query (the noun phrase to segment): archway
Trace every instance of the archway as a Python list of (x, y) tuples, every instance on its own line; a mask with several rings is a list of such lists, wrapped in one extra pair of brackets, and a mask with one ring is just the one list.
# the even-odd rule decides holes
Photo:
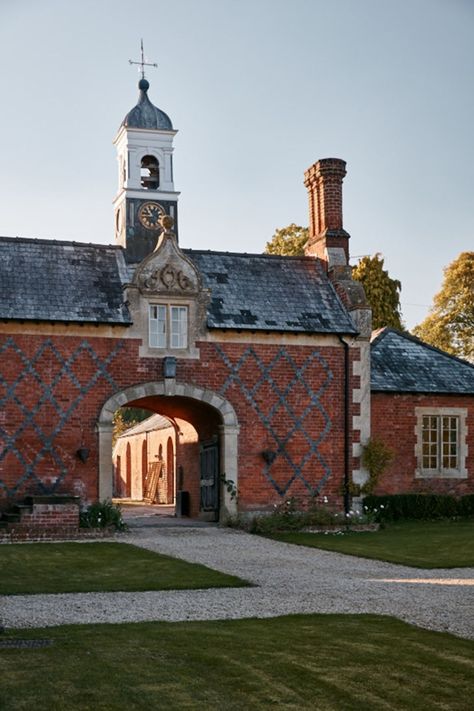
[[(169, 418), (189, 422), (197, 431), (200, 442), (205, 443), (213, 436), (219, 443), (219, 519), (237, 513), (236, 501), (222, 479), (230, 481), (237, 487), (238, 483), (237, 451), (239, 424), (232, 404), (213, 391), (188, 384), (172, 381), (162, 381), (142, 384), (129, 387), (115, 394), (104, 403), (97, 424), (99, 439), (99, 500), (111, 499), (113, 491), (113, 470), (111, 458), (113, 425), (112, 419), (116, 410), (125, 406), (141, 407)], [(181, 468), (176, 458), (176, 467)]]

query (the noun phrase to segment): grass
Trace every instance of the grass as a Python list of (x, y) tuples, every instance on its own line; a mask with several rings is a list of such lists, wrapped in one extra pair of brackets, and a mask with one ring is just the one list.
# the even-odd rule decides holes
[(249, 584), (239, 578), (222, 573), (203, 566), (149, 551), (128, 544), (112, 542), (74, 543), (61, 543), (16, 544), (0, 546), (0, 595), (112, 591), (130, 591), (188, 589), (243, 586)]
[(421, 568), (449, 568), (474, 566), (474, 521), (470, 521), (402, 522), (388, 524), (377, 532), (349, 532), (342, 534), (335, 534), (292, 532), (280, 532), (268, 536), (275, 540), (323, 549), (361, 557), (376, 559)]
[(474, 642), (413, 627), (392, 618), (373, 615), (311, 615), (228, 621), (72, 626), (6, 633), (0, 640), (47, 638), (53, 642), (50, 647), (39, 649), (0, 649), (1, 711), (39, 710), (58, 711), (164, 709), (168, 711), (222, 709), (227, 711), (277, 709), (340, 711), (444, 709), (459, 711), (470, 709), (474, 692)]

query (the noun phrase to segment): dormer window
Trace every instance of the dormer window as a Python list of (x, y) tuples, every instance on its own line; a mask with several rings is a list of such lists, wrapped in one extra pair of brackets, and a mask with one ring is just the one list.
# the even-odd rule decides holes
[(145, 155), (141, 161), (140, 178), (141, 176), (141, 186), (146, 189), (155, 190), (159, 188), (159, 163), (155, 156), (149, 155)]
[(151, 348), (168, 349), (179, 349), (183, 350), (188, 348), (188, 307), (175, 305), (153, 304), (149, 306), (149, 345)]

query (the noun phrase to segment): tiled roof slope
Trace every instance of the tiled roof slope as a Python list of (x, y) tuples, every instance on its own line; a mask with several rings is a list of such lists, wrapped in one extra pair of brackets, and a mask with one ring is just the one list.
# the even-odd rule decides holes
[(371, 390), (386, 392), (409, 392), (459, 394), (474, 394), (474, 366), (425, 343), (414, 337), (389, 328), (385, 328), (374, 333), (371, 345)]
[(0, 237), (0, 319), (76, 322), (89, 323), (130, 324), (130, 317), (123, 303), (122, 286), (117, 258), (122, 256), (117, 247), (48, 240)]
[(331, 333), (356, 333), (356, 328), (318, 261), (312, 258), (229, 253), (223, 252), (188, 250), (184, 249), (184, 253), (192, 260), (201, 273), (205, 287), (212, 291), (211, 301), (208, 307), (207, 325), (211, 328), (250, 330)]
[[(211, 300), (208, 307), (207, 324), (209, 328), (317, 333), (356, 333), (356, 328), (318, 261), (313, 258), (239, 254), (205, 251), (183, 250), (201, 272), (204, 286), (211, 290)], [(132, 278), (134, 268), (125, 264), (121, 247), (59, 241), (0, 237), (0, 319), (122, 324), (131, 324), (130, 316), (123, 302), (123, 285)]]
[(172, 426), (171, 422), (166, 418), (158, 414), (154, 414), (141, 422), (124, 431), (118, 438), (119, 439), (156, 430), (168, 429)]

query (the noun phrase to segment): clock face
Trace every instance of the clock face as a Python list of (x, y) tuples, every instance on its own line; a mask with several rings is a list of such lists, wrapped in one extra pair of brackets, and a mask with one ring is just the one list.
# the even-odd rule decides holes
[(155, 202), (146, 202), (141, 205), (138, 212), (138, 216), (139, 220), (144, 227), (150, 230), (159, 230), (160, 228), (159, 219), (165, 212), (161, 205)]

